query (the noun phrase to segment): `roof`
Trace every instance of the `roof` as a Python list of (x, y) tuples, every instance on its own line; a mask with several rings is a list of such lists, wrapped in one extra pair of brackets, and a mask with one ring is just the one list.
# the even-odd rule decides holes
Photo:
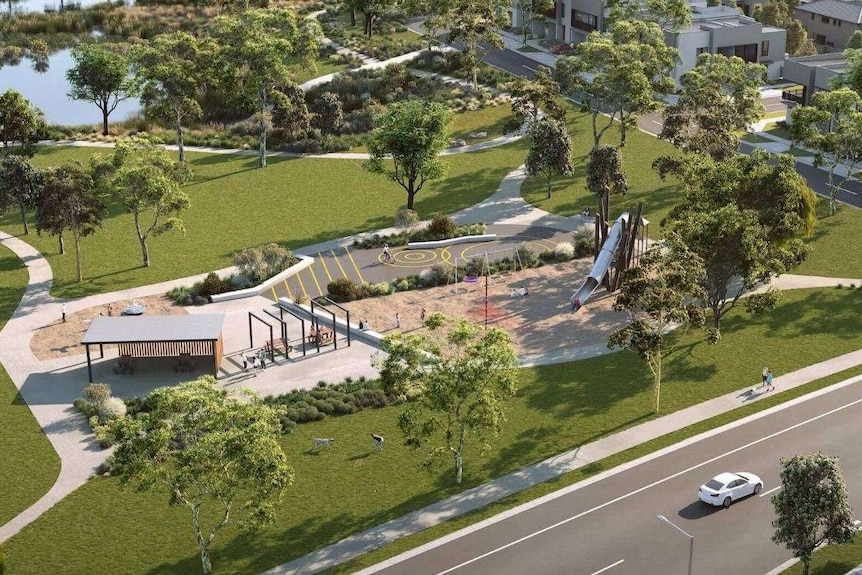
[(808, 56), (796, 57), (787, 58), (787, 62), (792, 62), (810, 68), (824, 68), (839, 73), (846, 71), (848, 67), (848, 62), (845, 56), (841, 53), (827, 53)]
[(143, 316), (126, 316), (114, 317), (98, 316), (91, 323), (81, 342), (83, 344), (190, 341), (217, 340), (221, 335), (224, 319), (224, 314), (196, 314), (193, 315)]
[(862, 23), (862, 1), (858, 0), (817, 0), (815, 1), (797, 6), (796, 10), (830, 17), (839, 20), (858, 24)]

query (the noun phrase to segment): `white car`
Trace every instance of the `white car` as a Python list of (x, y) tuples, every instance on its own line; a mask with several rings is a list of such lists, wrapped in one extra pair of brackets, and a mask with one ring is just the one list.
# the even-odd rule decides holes
[(759, 477), (751, 473), (743, 472), (735, 473), (721, 473), (700, 487), (697, 497), (703, 502), (715, 506), (729, 507), (733, 501), (761, 492), (763, 484)]

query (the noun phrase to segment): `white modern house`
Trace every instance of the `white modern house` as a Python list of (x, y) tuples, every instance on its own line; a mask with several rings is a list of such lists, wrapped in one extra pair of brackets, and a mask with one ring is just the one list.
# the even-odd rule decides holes
[[(666, 32), (666, 43), (679, 49), (681, 61), (672, 73), (677, 82), (681, 75), (695, 66), (698, 56), (702, 53), (719, 53), (731, 56), (738, 56), (749, 62), (756, 62), (766, 66), (769, 78), (779, 78), (784, 59), (786, 43), (786, 30), (763, 25), (749, 17), (742, 15), (738, 9), (726, 5), (706, 6), (706, 0), (689, 0), (691, 11), (691, 25), (676, 32)], [(591, 31), (604, 31), (606, 13), (605, 0), (557, 0), (554, 15), (533, 22), (531, 33), (564, 43), (576, 44), (585, 40)], [(512, 13), (513, 26), (518, 26), (525, 20), (514, 7)]]

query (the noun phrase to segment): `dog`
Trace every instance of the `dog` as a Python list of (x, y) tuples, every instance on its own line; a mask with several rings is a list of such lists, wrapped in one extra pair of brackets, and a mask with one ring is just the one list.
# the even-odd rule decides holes
[(375, 434), (371, 434), (371, 438), (374, 440), (375, 444), (375, 451), (379, 451), (383, 449), (384, 443), (384, 439), (382, 436)]
[(334, 444), (335, 440), (334, 438), (314, 438), (314, 448), (323, 447), (330, 447)]

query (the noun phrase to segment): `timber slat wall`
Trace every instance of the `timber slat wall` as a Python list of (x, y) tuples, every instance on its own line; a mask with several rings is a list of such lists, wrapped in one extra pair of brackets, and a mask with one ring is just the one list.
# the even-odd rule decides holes
[[(213, 345), (217, 345), (220, 349), (220, 340), (209, 341), (187, 341), (165, 342), (144, 342), (124, 343), (118, 344), (119, 355), (129, 355), (133, 357), (164, 357), (179, 356), (184, 353), (194, 356), (199, 356), (214, 357)], [(221, 353), (217, 359), (221, 359)]]

